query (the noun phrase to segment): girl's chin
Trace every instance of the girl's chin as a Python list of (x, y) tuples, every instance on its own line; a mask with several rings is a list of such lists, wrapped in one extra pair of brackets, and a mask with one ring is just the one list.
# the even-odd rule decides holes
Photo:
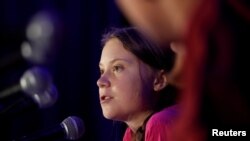
[(114, 120), (118, 120), (119, 119), (117, 115), (115, 113), (111, 112), (107, 112), (103, 111), (103, 116), (107, 119)]
[(115, 117), (111, 115), (105, 114), (104, 115), (104, 116), (106, 119), (115, 120)]

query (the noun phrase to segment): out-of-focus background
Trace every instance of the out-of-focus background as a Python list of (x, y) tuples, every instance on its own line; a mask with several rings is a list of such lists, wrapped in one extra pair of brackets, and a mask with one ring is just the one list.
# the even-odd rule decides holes
[[(78, 140), (87, 141), (108, 141), (112, 140), (114, 131), (116, 125), (111, 121), (104, 119), (101, 112), (98, 94), (98, 88), (96, 84), (99, 74), (98, 64), (101, 51), (100, 39), (102, 34), (111, 27), (121, 27), (128, 26), (128, 23), (115, 4), (114, 0), (0, 0), (0, 93), (12, 86), (18, 84), (22, 75), (33, 67), (37, 66), (45, 68), (49, 71), (53, 79), (53, 83), (56, 87), (58, 91), (58, 98), (55, 104), (47, 108), (24, 111), (21, 105), (13, 108), (20, 107), (19, 113), (15, 113), (11, 116), (6, 118), (0, 118), (0, 140), (2, 141), (15, 139), (58, 124), (62, 122), (66, 117), (74, 115), (79, 117), (84, 120), (86, 130), (83, 136)], [(0, 109), (2, 110), (0, 114), (5, 115), (4, 110), (9, 110), (10, 105), (12, 105), (25, 93), (16, 91), (14, 96), (0, 100)], [(34, 49), (30, 56), (30, 49)]]

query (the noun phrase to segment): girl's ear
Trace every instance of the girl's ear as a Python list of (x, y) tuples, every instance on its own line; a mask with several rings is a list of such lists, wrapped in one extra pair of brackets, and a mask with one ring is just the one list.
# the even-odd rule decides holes
[(158, 71), (154, 80), (153, 86), (154, 90), (155, 91), (159, 91), (163, 89), (167, 86), (168, 82), (167, 78), (168, 80), (168, 76), (167, 73), (163, 70), (159, 70), (161, 71)]

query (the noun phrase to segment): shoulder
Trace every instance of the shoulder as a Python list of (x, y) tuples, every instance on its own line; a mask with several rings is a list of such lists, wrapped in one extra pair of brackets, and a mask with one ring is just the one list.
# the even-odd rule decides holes
[(146, 131), (150, 132), (154, 132), (154, 131), (159, 129), (166, 130), (171, 126), (173, 125), (175, 120), (177, 117), (179, 112), (178, 112), (179, 110), (178, 105), (173, 105), (175, 106), (168, 107), (152, 115), (150, 119), (148, 121), (146, 125)]
[(178, 106), (175, 105), (164, 109), (158, 112), (151, 116), (151, 117), (148, 121), (146, 125), (145, 138), (147, 139), (145, 140), (163, 141), (169, 140), (169, 134), (171, 134), (172, 130), (171, 126), (172, 126), (175, 120), (178, 115)]
[(165, 108), (162, 110), (152, 115), (153, 116), (149, 119), (148, 124), (154, 124), (152, 125), (159, 124), (169, 124), (173, 123), (176, 118), (178, 115), (179, 114), (178, 105), (173, 105), (175, 106), (172, 106)]
[(123, 137), (123, 141), (130, 141), (132, 138), (132, 130), (129, 128), (127, 128), (125, 132)]

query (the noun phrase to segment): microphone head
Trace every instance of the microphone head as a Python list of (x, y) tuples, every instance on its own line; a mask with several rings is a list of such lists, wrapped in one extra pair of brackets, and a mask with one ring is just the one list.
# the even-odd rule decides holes
[(58, 45), (57, 45), (60, 39), (59, 35), (60, 27), (60, 21), (58, 15), (53, 11), (47, 11), (43, 10), (34, 15), (32, 19), (30, 21), (27, 27), (26, 32), (26, 36), (28, 41), (24, 41), (21, 45), (21, 53), (24, 58), (32, 63), (41, 64), (50, 63), (53, 59), (50, 58), (54, 58), (56, 53), (57, 53)]
[(40, 107), (38, 108), (44, 109), (42, 108), (47, 108), (55, 104), (58, 98), (58, 92), (56, 87), (53, 84), (49, 86), (47, 90), (46, 90), (42, 93), (37, 93), (29, 94), (27, 93), (25, 94), (32, 98), (35, 103)]
[(38, 93), (43, 93), (47, 90), (49, 89), (50, 85), (52, 85), (52, 78), (50, 74), (45, 68), (38, 67), (34, 67), (26, 71), (23, 75), (20, 80), (20, 85), (22, 89), (25, 93), (31, 94)]
[(69, 116), (69, 117), (63, 120), (61, 124), (61, 125), (64, 129), (66, 134), (66, 139), (73, 140), (79, 139), (83, 134), (84, 134), (85, 130), (84, 122), (79, 117), (73, 116)]

